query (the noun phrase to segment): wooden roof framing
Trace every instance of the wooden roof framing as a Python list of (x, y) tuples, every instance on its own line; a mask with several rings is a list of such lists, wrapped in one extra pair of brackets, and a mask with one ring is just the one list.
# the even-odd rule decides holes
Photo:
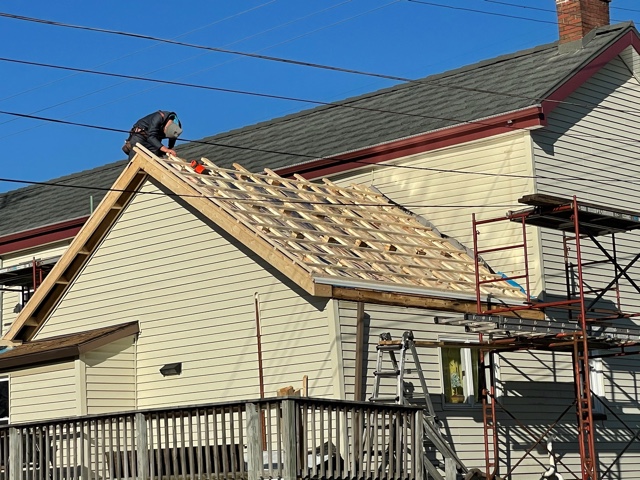
[[(62, 257), (22, 311), (4, 338), (26, 340), (33, 337), (146, 178), (151, 177), (192, 206), (312, 295), (475, 313), (475, 269), (473, 259), (465, 252), (420, 223), (416, 217), (408, 213), (374, 190), (363, 186), (340, 187), (327, 180), (322, 183), (312, 183), (301, 177), (285, 179), (268, 170), (263, 174), (254, 174), (236, 164), (234, 170), (220, 168), (203, 158), (207, 173), (198, 174), (185, 162), (176, 158), (162, 160), (141, 147), (135, 156)], [(525, 297), (519, 289), (502, 280), (483, 285), (481, 295), (521, 304)], [(480, 275), (481, 280), (501, 278), (481, 266)]]

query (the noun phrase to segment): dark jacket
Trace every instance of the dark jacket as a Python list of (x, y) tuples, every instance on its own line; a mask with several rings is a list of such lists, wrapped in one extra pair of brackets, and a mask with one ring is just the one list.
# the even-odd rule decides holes
[[(164, 131), (165, 126), (169, 119), (175, 117), (176, 113), (168, 111), (157, 111), (138, 120), (134, 125), (132, 129), (132, 140), (143, 145), (155, 154), (160, 156), (162, 144), (162, 140), (166, 138)], [(168, 148), (173, 149), (176, 139), (169, 139)]]

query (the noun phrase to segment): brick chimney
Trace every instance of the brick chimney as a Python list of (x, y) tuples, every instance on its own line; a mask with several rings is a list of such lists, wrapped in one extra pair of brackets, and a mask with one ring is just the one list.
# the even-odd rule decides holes
[(580, 40), (593, 29), (602, 26), (609, 25), (610, 21), (609, 4), (611, 0), (556, 0), (560, 39), (560, 44)]

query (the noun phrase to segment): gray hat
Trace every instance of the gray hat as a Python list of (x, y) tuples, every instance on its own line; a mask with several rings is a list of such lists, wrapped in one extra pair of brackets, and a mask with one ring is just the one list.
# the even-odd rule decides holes
[(166, 129), (165, 133), (167, 138), (172, 139), (177, 139), (180, 135), (182, 133), (182, 129), (179, 124), (175, 123), (177, 122), (173, 122), (167, 126)]

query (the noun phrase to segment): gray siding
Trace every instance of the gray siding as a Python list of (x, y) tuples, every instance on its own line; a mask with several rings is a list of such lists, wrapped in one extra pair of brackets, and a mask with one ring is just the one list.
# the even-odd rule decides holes
[[(201, 403), (234, 399), (255, 398), (259, 395), (255, 294), (259, 295), (262, 323), (265, 389), (268, 396), (283, 385), (299, 386), (303, 374), (308, 374), (311, 391), (320, 396), (332, 396), (331, 361), (325, 353), (328, 349), (327, 321), (323, 303), (311, 299), (289, 282), (265, 269), (264, 263), (169, 196), (139, 194), (127, 208), (37, 336), (43, 338), (136, 320), (140, 322), (141, 331), (137, 345), (137, 407), (142, 408)], [(163, 377), (158, 371), (164, 364), (182, 361), (182, 375)], [(144, 192), (160, 192), (152, 183), (144, 186)], [(291, 359), (307, 361), (293, 369)]]

